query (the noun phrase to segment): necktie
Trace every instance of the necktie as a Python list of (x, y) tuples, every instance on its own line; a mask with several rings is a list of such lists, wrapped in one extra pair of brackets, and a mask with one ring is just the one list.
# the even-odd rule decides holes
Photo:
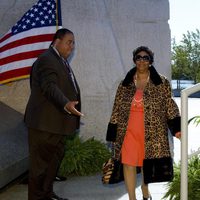
[(72, 70), (68, 62), (63, 59), (62, 60), (68, 71), (71, 79), (74, 87), (77, 93), (78, 93), (78, 92), (75, 80)]

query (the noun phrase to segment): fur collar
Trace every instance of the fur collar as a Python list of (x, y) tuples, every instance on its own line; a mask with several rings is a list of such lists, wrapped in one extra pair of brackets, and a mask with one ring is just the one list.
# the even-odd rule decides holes
[[(150, 78), (153, 83), (153, 84), (158, 85), (162, 83), (162, 80), (160, 76), (152, 64), (150, 68), (149, 66), (150, 76)], [(131, 83), (136, 72), (136, 67), (133, 68), (129, 71), (125, 77), (125, 78), (122, 83), (123, 86), (127, 86)]]

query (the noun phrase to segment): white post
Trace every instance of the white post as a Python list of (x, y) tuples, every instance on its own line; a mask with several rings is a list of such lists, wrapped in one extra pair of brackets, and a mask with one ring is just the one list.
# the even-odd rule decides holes
[(188, 165), (188, 96), (198, 91), (200, 91), (200, 83), (188, 88), (187, 88), (181, 91), (181, 130), (182, 134), (181, 139), (181, 189), (180, 187), (181, 191), (180, 199), (183, 200), (188, 200), (188, 177), (187, 173)]
[(187, 200), (188, 198), (188, 178), (187, 174), (188, 162), (188, 127), (187, 123), (188, 119), (188, 97), (186, 93), (185, 94), (183, 90), (181, 92), (181, 130), (182, 134), (181, 139), (181, 192), (180, 199), (183, 200)]

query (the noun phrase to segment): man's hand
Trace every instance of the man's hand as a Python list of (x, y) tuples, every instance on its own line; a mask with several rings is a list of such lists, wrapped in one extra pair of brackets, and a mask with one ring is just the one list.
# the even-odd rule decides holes
[(78, 111), (75, 107), (78, 103), (78, 101), (69, 101), (65, 106), (64, 108), (66, 112), (70, 113), (68, 114), (73, 114), (79, 116), (84, 116), (84, 114)]

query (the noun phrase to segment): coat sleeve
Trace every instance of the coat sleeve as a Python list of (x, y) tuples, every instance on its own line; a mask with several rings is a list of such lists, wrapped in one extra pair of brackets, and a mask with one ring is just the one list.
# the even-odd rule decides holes
[(179, 109), (177, 105), (172, 96), (172, 93), (171, 86), (168, 80), (166, 78), (164, 84), (164, 85), (166, 93), (166, 99), (167, 115), (167, 119), (168, 127), (172, 135), (175, 136), (176, 133), (180, 131), (181, 127), (181, 121)]
[(108, 141), (112, 141), (113, 143), (116, 139), (117, 130), (118, 116), (119, 108), (120, 98), (122, 90), (122, 83), (119, 84), (119, 85), (116, 93), (114, 102), (111, 116), (107, 129), (106, 140)]

